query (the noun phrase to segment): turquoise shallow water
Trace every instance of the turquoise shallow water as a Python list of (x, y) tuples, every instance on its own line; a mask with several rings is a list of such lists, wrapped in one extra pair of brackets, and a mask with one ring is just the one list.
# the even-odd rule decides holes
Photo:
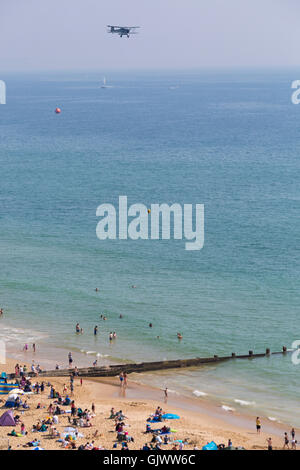
[[(7, 83), (7, 105), (0, 107), (0, 158), (1, 172), (0, 195), (0, 302), (6, 312), (0, 323), (0, 335), (10, 340), (10, 349), (35, 338), (41, 351), (49, 347), (66, 357), (64, 349), (80, 352), (83, 361), (92, 362), (95, 353), (100, 360), (149, 360), (254, 351), (277, 350), (299, 338), (299, 235), (300, 231), (299, 200), (300, 108), (291, 104), (291, 82), (298, 77), (297, 71), (213, 72), (105, 73), (112, 88), (101, 89), (102, 72), (16, 76), (1, 76)], [(192, 395), (195, 390), (234, 408), (242, 407), (300, 426), (300, 414), (298, 410), (299, 370), (288, 358), (275, 357), (269, 360), (238, 362), (177, 374), (154, 374), (140, 379)], [(119, 195), (128, 195), (128, 203), (205, 203), (205, 245), (202, 251), (187, 252), (182, 241), (99, 241), (96, 236), (96, 207), (103, 203), (117, 204)], [(111, 346), (108, 341), (109, 331), (116, 331), (119, 339)], [(85, 333), (77, 337), (73, 330), (78, 320)], [(92, 337), (95, 323), (99, 326), (98, 338)], [(183, 340), (179, 343), (176, 337), (177, 330), (183, 333)], [(54, 115), (56, 105), (62, 108), (61, 116)], [(106, 314), (109, 320), (101, 322), (99, 314)]]

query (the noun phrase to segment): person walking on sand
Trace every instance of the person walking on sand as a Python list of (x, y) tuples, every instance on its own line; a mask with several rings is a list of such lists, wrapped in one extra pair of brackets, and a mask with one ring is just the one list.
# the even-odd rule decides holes
[(267, 445), (268, 451), (272, 451), (273, 449), (272, 439), (270, 436), (267, 440)]
[(31, 370), (34, 375), (36, 375), (36, 367), (35, 369), (34, 361), (33, 361), (31, 366)]
[(33, 349), (34, 354), (36, 351), (36, 347), (35, 343), (33, 343), (32, 347)]
[(285, 431), (284, 436), (284, 444), (283, 449), (288, 449), (288, 450), (290, 449), (289, 444), (289, 440), (288, 435)]
[(127, 378), (128, 380), (127, 373), (125, 372), (123, 373), (124, 381), (124, 386), (127, 386), (128, 383)]
[(259, 417), (257, 417), (256, 420), (256, 429), (258, 434), (260, 434), (261, 428), (261, 422)]
[(167, 386), (164, 390), (164, 395), (166, 400), (168, 397), (168, 389)]

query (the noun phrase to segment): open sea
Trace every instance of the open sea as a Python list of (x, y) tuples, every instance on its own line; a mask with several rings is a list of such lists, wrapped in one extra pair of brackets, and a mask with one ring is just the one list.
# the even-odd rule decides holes
[[(171, 359), (265, 351), (268, 346), (273, 352), (299, 339), (300, 285), (300, 107), (291, 103), (291, 82), (300, 78), (300, 70), (280, 71), (215, 71), (123, 72), (112, 71), (1, 75), (7, 86), (7, 104), (0, 106), (0, 305), (5, 311), (0, 321), (0, 338), (6, 341), (8, 350), (21, 360), (23, 343), (36, 343), (45, 365), (66, 364), (68, 351), (73, 351), (78, 364), (91, 364), (96, 357), (99, 363)], [(300, 426), (300, 366), (293, 365), (290, 355), (280, 356), (255, 360), (236, 361), (184, 371), (144, 374), (137, 378), (144, 383), (168, 388), (175, 392), (218, 402), (222, 405)], [(205, 204), (205, 245), (201, 251), (185, 251), (184, 240), (100, 241), (96, 235), (96, 208), (103, 203), (118, 205), (119, 195), (127, 195), (129, 204), (142, 203), (148, 207), (153, 203)], [(117, 331), (117, 340), (109, 344), (109, 331)], [(85, 331), (81, 336), (74, 333), (77, 321)], [(100, 88), (104, 73), (110, 88)], [(94, 324), (99, 326), (98, 337), (93, 336)], [(58, 115), (53, 112), (57, 105), (63, 111)], [(177, 332), (182, 332), (183, 340), (177, 341)]]

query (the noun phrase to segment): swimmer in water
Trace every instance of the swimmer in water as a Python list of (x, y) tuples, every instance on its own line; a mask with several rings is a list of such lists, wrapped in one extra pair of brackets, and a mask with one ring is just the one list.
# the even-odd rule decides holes
[(152, 323), (149, 323), (149, 327), (152, 328), (153, 327)]
[(182, 335), (179, 333), (177, 333), (177, 337), (180, 341), (182, 339)]
[(113, 332), (113, 338), (116, 339), (117, 335), (116, 336), (116, 332)]
[(80, 333), (80, 327), (79, 323), (77, 323), (75, 328), (76, 332), (76, 333)]
[(95, 326), (94, 329), (94, 334), (96, 337), (98, 330), (98, 326)]
[(110, 332), (109, 337), (109, 341), (112, 341), (113, 340), (113, 336), (112, 332)]

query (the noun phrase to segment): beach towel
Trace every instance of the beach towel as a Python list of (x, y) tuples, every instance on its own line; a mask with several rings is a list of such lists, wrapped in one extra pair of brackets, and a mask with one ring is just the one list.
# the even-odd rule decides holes
[(164, 419), (180, 419), (180, 416), (176, 415), (177, 414), (168, 413), (166, 414), (165, 414), (161, 417)]
[(76, 432), (69, 432), (67, 433), (63, 433), (60, 435), (64, 438), (67, 438), (69, 436), (73, 439), (71, 440), (76, 440), (77, 437), (81, 438), (85, 437), (84, 436), (82, 433), (78, 433), (76, 437)]

